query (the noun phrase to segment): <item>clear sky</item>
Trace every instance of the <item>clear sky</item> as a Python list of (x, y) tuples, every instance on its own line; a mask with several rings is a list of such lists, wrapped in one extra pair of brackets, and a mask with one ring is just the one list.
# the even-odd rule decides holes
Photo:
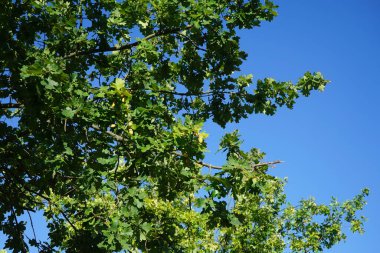
[[(377, 76), (380, 72), (380, 0), (289, 0), (276, 2), (280, 5), (279, 15), (275, 20), (251, 31), (240, 32), (242, 47), (250, 54), (241, 71), (246, 74), (251, 73), (257, 78), (270, 77), (284, 81), (291, 80), (295, 81), (307, 71), (321, 71), (331, 82), (323, 93), (314, 92), (309, 98), (299, 99), (293, 110), (281, 109), (274, 117), (262, 116), (252, 116), (237, 125), (229, 125), (226, 130), (219, 130), (210, 125), (205, 126), (210, 140), (208, 161), (217, 164), (222, 164), (214, 154), (220, 136), (223, 132), (238, 128), (245, 141), (244, 148), (256, 147), (267, 153), (266, 161), (281, 159), (286, 162), (271, 170), (272, 174), (282, 177), (288, 177), (286, 192), (291, 202), (295, 203), (302, 198), (313, 196), (320, 202), (327, 203), (333, 195), (341, 201), (351, 198), (363, 188), (368, 187), (371, 191), (367, 206), (363, 214), (368, 217), (365, 235), (349, 235), (347, 241), (324, 252), (333, 253), (345, 253), (349, 252), (372, 253), (380, 252), (380, 143), (380, 108), (378, 99), (380, 92), (380, 88)], [(34, 226), (39, 234), (46, 232), (42, 224), (37, 222)]]
[[(271, 173), (275, 175), (289, 178), (286, 190), (290, 201), (294, 203), (301, 198), (316, 197), (318, 202), (329, 202), (331, 196), (335, 196), (341, 201), (351, 198), (366, 186), (371, 190), (368, 204), (363, 213), (369, 219), (365, 225), (366, 233), (362, 235), (349, 235), (347, 241), (324, 252), (333, 253), (345, 253), (349, 252), (372, 253), (380, 252), (380, 112), (379, 99), (380, 89), (378, 76), (380, 72), (380, 1), (372, 0), (311, 0), (305, 1), (288, 0), (276, 1), (279, 5), (279, 15), (274, 21), (252, 31), (244, 31), (240, 33), (243, 48), (250, 54), (242, 69), (243, 73), (252, 73), (256, 78), (270, 77), (284, 81), (295, 81), (306, 71), (320, 71), (331, 82), (323, 93), (315, 92), (308, 98), (299, 99), (293, 110), (282, 109), (274, 116), (253, 116), (237, 125), (229, 125), (226, 132), (237, 127), (245, 140), (245, 148), (256, 147), (267, 153), (267, 160), (284, 160), (285, 163), (274, 168)], [(209, 126), (210, 139), (216, 139), (220, 132)], [(211, 151), (217, 148), (216, 144), (208, 146)], [(212, 162), (219, 162), (211, 157), (212, 151), (209, 157)]]

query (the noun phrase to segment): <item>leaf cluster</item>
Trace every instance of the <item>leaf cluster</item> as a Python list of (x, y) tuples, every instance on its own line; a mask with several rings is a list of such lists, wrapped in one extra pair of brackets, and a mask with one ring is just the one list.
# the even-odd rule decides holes
[[(240, 149), (241, 141), (237, 131), (224, 135), (219, 147), (226, 155), (227, 161), (222, 167), (203, 162), (207, 146), (207, 134), (203, 130), (203, 124), (209, 120), (222, 127), (257, 113), (273, 115), (280, 106), (292, 108), (300, 95), (309, 96), (312, 91), (324, 89), (328, 82), (320, 73), (306, 72), (296, 83), (277, 81), (271, 78), (256, 81), (252, 75), (240, 75), (240, 66), (248, 55), (240, 48), (238, 30), (258, 27), (264, 21), (271, 21), (277, 14), (273, 1), (177, 0), (96, 0), (37, 0), (19, 1), (4, 1), (0, 16), (0, 229), (7, 237), (5, 247), (17, 252), (27, 252), (30, 247), (37, 247), (40, 252), (267, 252), (282, 252), (289, 248), (295, 252), (317, 252), (330, 247), (345, 238), (341, 223), (350, 222), (353, 231), (362, 232), (362, 220), (356, 213), (364, 207), (367, 191), (343, 204), (333, 201), (331, 205), (318, 205), (312, 200), (301, 201), (299, 206), (287, 205), (283, 191), (284, 181), (267, 173), (270, 163), (262, 162), (265, 155), (256, 149), (246, 152)], [(32, 212), (43, 212), (49, 232), (47, 242), (26, 234), (26, 226), (33, 226)], [(21, 217), (30, 217), (28, 223)]]

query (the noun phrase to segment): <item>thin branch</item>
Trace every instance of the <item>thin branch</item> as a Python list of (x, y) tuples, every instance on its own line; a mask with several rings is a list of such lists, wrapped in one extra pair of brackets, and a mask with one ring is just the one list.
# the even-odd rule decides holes
[[(38, 248), (39, 252), (44, 252), (41, 248), (40, 244), (42, 243), (40, 242), (36, 242), (36, 247)], [(32, 239), (28, 236), (26, 234), (23, 236), (27, 238), (26, 239), (30, 242)]]
[(15, 109), (23, 107), (20, 105), (22, 104), (16, 103), (8, 103), (4, 104), (0, 104), (0, 109)]
[(175, 91), (159, 90), (150, 90), (153, 92), (165, 93), (174, 95), (183, 96), (193, 96), (204, 97), (220, 93), (221, 94), (233, 94), (237, 92), (229, 91), (219, 91), (221, 92), (216, 91), (198, 92), (179, 92)]
[(255, 168), (263, 166), (272, 166), (276, 164), (282, 163), (285, 161), (277, 160), (276, 161), (268, 162), (260, 163), (253, 165), (253, 168)]
[[(201, 166), (213, 169), (221, 170), (222, 168), (222, 166), (218, 166), (207, 163), (200, 161), (199, 161), (192, 159), (193, 161), (199, 165), (201, 165)], [(189, 157), (186, 156), (178, 152), (174, 152), (172, 153), (178, 156), (189, 158)]]
[(115, 46), (103, 48), (93, 48), (93, 49), (76, 52), (74, 52), (63, 57), (65, 59), (77, 56), (94, 54), (97, 53), (102, 53), (116, 51), (120, 51), (130, 49), (141, 44), (142, 41), (146, 41), (156, 37), (158, 37), (163, 35), (167, 35), (180, 32), (186, 30), (190, 29), (194, 26), (190, 25), (189, 25), (184, 28), (175, 28), (169, 29), (159, 30), (156, 32), (151, 34), (140, 40), (120, 46)]
[[(107, 130), (108, 131), (103, 131), (107, 134), (111, 136), (118, 141), (122, 141), (121, 142), (125, 141), (125, 138), (112, 132)], [(101, 131), (102, 133), (102, 131), (98, 125), (93, 124), (92, 127), (93, 128), (96, 130)]]
[(11, 206), (11, 212), (16, 224), (16, 228), (19, 235), (19, 238), (22, 245), (22, 251), (23, 253), (27, 253), (28, 250), (23, 237), (23, 233), (20, 231), (19, 227), (19, 223), (17, 219), (16, 212), (15, 214), (14, 208), (15, 207)]
[(115, 186), (116, 190), (115, 188), (116, 205), (117, 207), (119, 204), (119, 200), (118, 196), (119, 194), (119, 190), (117, 176), (117, 171), (119, 167), (120, 159), (119, 155), (118, 154), (117, 161), (117, 162), (115, 166), (114, 173)]
[(185, 38), (192, 43), (194, 47), (198, 50), (205, 52), (207, 52), (207, 50), (198, 46), (191, 38), (186, 35), (181, 33), (181, 32), (176, 33), (180, 36)]
[(33, 221), (30, 213), (27, 209), (27, 214), (28, 214), (31, 225), (32, 231), (33, 231), (34, 239), (37, 243), (37, 239), (35, 231)]
[(202, 162), (203, 161), (198, 161), (188, 157), (183, 154), (179, 152), (172, 152), (172, 154), (186, 158), (188, 158), (192, 160), (199, 165), (203, 166), (204, 167), (208, 167), (206, 168), (221, 170), (222, 168), (222, 166), (218, 166)]
[[(281, 163), (283, 163), (283, 161), (277, 160), (276, 161), (266, 162), (256, 164), (252, 166), (253, 169), (264, 166), (269, 166)], [(196, 163), (204, 167), (214, 169), (220, 170), (224, 167), (221, 166), (218, 166), (207, 163), (200, 161), (196, 161), (195, 159), (195, 163)], [(174, 154), (179, 156), (186, 157), (182, 154), (177, 152), (174, 152)]]
[[(74, 224), (72, 223), (66, 214), (66, 213), (61, 210), (59, 210), (62, 215), (66, 221), (70, 224), (70, 225), (74, 230), (76, 234), (78, 231)], [(50, 201), (49, 203), (51, 203)]]
[(82, 28), (83, 24), (83, 12), (82, 5), (82, 1), (80, 1), (79, 6), (79, 28)]
[[(18, 182), (22, 187), (24, 189), (29, 192), (38, 196), (45, 200), (51, 205), (53, 205), (59, 208), (60, 206), (50, 201), (52, 200), (47, 196), (44, 196), (44, 194), (34, 191), (24, 184), (23, 180), (19, 178), (13, 173), (10, 171), (6, 171), (11, 174), (11, 178), (7, 177), (8, 180), (14, 181), (13, 179), (17, 180), (16, 181), (16, 183)], [(59, 210), (62, 215), (64, 218), (74, 230), (76, 234), (78, 230), (73, 223), (72, 223), (66, 214), (63, 210)], [(17, 188), (17, 184), (16, 184), (16, 185)]]

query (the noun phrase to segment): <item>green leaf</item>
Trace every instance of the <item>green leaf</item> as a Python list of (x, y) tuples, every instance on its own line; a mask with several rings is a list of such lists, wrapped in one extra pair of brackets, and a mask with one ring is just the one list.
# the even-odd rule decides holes
[(151, 231), (152, 227), (152, 225), (146, 222), (145, 222), (141, 224), (140, 227), (142, 229), (147, 233), (150, 231)]
[(62, 110), (62, 115), (67, 118), (72, 119), (75, 115), (76, 111), (70, 108), (71, 107), (66, 107), (66, 108)]
[(229, 216), (230, 223), (234, 226), (238, 226), (242, 225), (242, 224), (237, 217), (231, 214)]
[(41, 84), (48, 90), (52, 90), (56, 89), (59, 85), (57, 82), (49, 78), (47, 79), (42, 81)]
[[(204, 131), (206, 121), (213, 141), (222, 127), (234, 128), (240, 120), (254, 114), (274, 115), (279, 107), (293, 108), (299, 95), (309, 96), (314, 90), (324, 90), (328, 82), (320, 73), (306, 72), (296, 83), (268, 78), (253, 81), (253, 75), (240, 73), (247, 55), (241, 48), (239, 29), (250, 29), (275, 18), (277, 6), (271, 1), (214, 1), (144, 1), (107, 0), (91, 1), (33, 1), (3, 1), (0, 17), (1, 57), (0, 120), (0, 224), (6, 247), (12, 252), (27, 252), (30, 245), (44, 251), (81, 252), (282, 252), (289, 249), (295, 252), (321, 252), (345, 239), (349, 224), (353, 232), (364, 232), (364, 218), (358, 213), (365, 207), (368, 190), (343, 203), (334, 200), (330, 205), (317, 204), (313, 199), (302, 200), (298, 205), (288, 205), (284, 191), (285, 181), (268, 173), (265, 154), (254, 148), (246, 152), (238, 130), (225, 134), (220, 141), (220, 166), (210, 165), (204, 159), (208, 147), (214, 152)], [(45, 223), (40, 225), (48, 228), (45, 242), (27, 239), (25, 231), (30, 229), (30, 220), (24, 217), (32, 209), (45, 217)]]

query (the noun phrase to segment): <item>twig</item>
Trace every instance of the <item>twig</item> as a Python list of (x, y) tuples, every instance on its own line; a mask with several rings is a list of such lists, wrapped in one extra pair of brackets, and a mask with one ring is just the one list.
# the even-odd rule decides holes
[(19, 223), (17, 219), (17, 217), (15, 213), (14, 208), (15, 207), (11, 206), (11, 212), (13, 217), (16, 224), (16, 228), (19, 235), (19, 238), (22, 245), (22, 251), (23, 253), (27, 253), (27, 249), (23, 236), (22, 232), (19, 229)]
[[(122, 141), (121, 142), (125, 141), (125, 138), (112, 132), (107, 130), (108, 131), (103, 131), (107, 134), (111, 136), (118, 141)], [(101, 131), (102, 131), (98, 125), (93, 124), (92, 127), (93, 128), (96, 130)]]
[(17, 109), (22, 107), (21, 104), (17, 103), (7, 103), (5, 104), (0, 104), (0, 109)]
[[(265, 166), (275, 165), (276, 164), (283, 163), (283, 161), (277, 160), (276, 161), (266, 162), (255, 164), (251, 167), (254, 169), (258, 167)], [(220, 170), (224, 167), (221, 166), (218, 166), (207, 163), (200, 161), (194, 161), (198, 164), (208, 168)], [(178, 152), (173, 152), (173, 154), (184, 157), (188, 157)]]
[(171, 94), (181, 96), (190, 96), (205, 97), (213, 95), (220, 93), (221, 94), (234, 94), (237, 92), (229, 91), (219, 91), (221, 92), (215, 91), (197, 92), (179, 92), (175, 91), (159, 90), (151, 90), (149, 91), (155, 92)]
[(82, 1), (80, 1), (79, 6), (80, 4), (79, 9), (79, 28), (82, 28), (83, 24), (83, 14), (82, 5)]
[(189, 42), (190, 40), (191, 45), (192, 43), (194, 47), (199, 50), (205, 52), (207, 52), (207, 50), (198, 46), (191, 38), (186, 35), (179, 32), (177, 34), (180, 36), (186, 38)]
[(34, 227), (33, 221), (29, 211), (27, 209), (27, 213), (29, 217), (30, 223), (31, 221), (31, 226), (33, 233), (35, 241), (37, 242), (37, 239)]
[[(70, 225), (74, 230), (76, 234), (78, 231), (74, 224), (72, 223), (66, 214), (66, 213), (61, 210), (59, 210), (62, 215), (66, 221), (70, 224)], [(57, 206), (56, 203), (55, 205)], [(51, 203), (50, 201), (49, 203)]]
[(281, 163), (285, 162), (284, 161), (278, 160), (270, 162), (259, 163), (254, 165), (253, 164), (253, 168), (255, 168), (263, 166), (269, 166)]
[(115, 184), (115, 189), (116, 187), (115, 192), (116, 202), (116, 206), (118, 206), (119, 202), (119, 197), (118, 199), (119, 191), (118, 184), (117, 175), (117, 171), (119, 166), (120, 160), (120, 158), (118, 154), (117, 161), (117, 162), (115, 166), (114, 176)]
[[(213, 169), (221, 170), (222, 168), (222, 166), (218, 166), (202, 162), (203, 161), (199, 161), (192, 159), (194, 162), (204, 167), (210, 168)], [(191, 159), (189, 157), (182, 154), (183, 153), (175, 152), (171, 152), (175, 155), (187, 158)]]

